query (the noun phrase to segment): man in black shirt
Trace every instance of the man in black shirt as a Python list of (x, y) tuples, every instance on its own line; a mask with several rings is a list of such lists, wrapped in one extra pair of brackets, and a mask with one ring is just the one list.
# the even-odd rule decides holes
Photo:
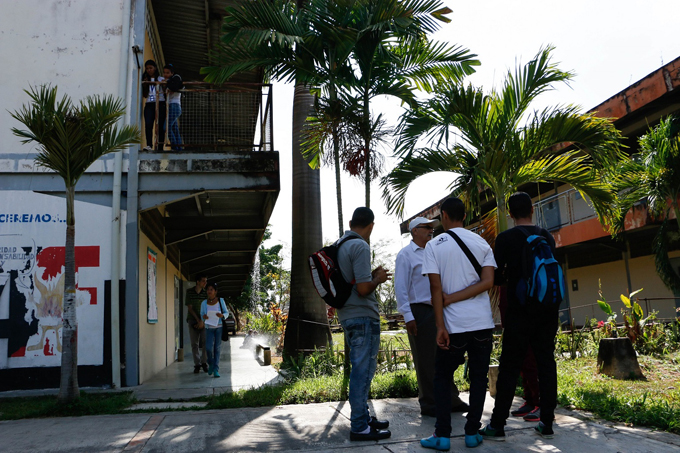
[(505, 441), (504, 428), (514, 396), (517, 379), (529, 346), (532, 348), (538, 368), (540, 399), (540, 421), (536, 429), (537, 433), (544, 437), (551, 438), (553, 434), (552, 426), (557, 399), (557, 384), (556, 365), (554, 357), (554, 342), (558, 324), (558, 309), (547, 311), (540, 311), (521, 305), (515, 290), (522, 276), (522, 260), (524, 247), (529, 235), (540, 235), (546, 239), (554, 254), (555, 242), (551, 234), (543, 228), (533, 225), (532, 220), (533, 208), (530, 196), (523, 192), (517, 192), (508, 199), (508, 208), (516, 226), (498, 235), (495, 244), (495, 258), (497, 265), (497, 284), (506, 283), (508, 305), (506, 309), (502, 350), (495, 405), (489, 424), (479, 432), (485, 439)]

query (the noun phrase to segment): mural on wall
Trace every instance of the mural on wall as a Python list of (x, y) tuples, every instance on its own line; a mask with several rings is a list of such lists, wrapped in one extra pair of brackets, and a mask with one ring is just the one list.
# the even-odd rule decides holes
[(157, 290), (157, 254), (151, 248), (147, 248), (147, 298), (148, 302), (147, 323), (158, 323)]
[[(62, 347), (62, 321), (65, 251), (65, 203), (54, 203), (58, 198), (26, 192), (0, 191), (0, 368), (23, 368), (41, 366), (60, 366)], [(110, 271), (102, 267), (104, 254), (108, 254), (106, 230), (107, 225), (97, 224), (97, 220), (105, 219), (107, 208), (76, 202), (76, 216), (85, 209), (89, 215), (81, 215), (76, 225), (76, 299), (79, 330), (79, 365), (101, 365), (103, 361), (103, 288)]]

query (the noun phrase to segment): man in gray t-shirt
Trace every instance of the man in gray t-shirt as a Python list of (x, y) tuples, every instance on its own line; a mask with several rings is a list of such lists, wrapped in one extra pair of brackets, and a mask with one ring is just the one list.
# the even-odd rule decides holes
[(390, 278), (390, 274), (381, 266), (371, 271), (371, 256), (368, 241), (374, 226), (374, 214), (369, 208), (361, 207), (354, 211), (350, 224), (350, 229), (342, 236), (357, 238), (344, 242), (338, 251), (338, 265), (345, 280), (353, 284), (352, 292), (345, 305), (337, 313), (344, 331), (349, 349), (351, 368), (349, 387), (349, 400), (351, 408), (351, 423), (350, 440), (354, 441), (386, 439), (390, 437), (389, 422), (377, 420), (369, 414), (367, 404), (371, 381), (376, 370), (380, 338), (380, 320), (376, 298), (374, 293), (376, 288)]

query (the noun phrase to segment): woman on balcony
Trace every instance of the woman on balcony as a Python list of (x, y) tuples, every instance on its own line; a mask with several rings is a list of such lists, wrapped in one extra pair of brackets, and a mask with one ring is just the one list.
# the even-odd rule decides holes
[[(166, 103), (163, 91), (157, 84), (151, 83), (143, 83), (142, 88), (143, 97), (146, 98), (144, 110), (145, 130), (146, 144), (144, 150), (149, 151), (153, 150), (154, 123), (157, 122), (159, 130), (158, 141), (156, 149), (162, 152), (165, 134)], [(157, 64), (152, 60), (145, 61), (145, 71), (142, 77), (142, 82), (159, 82), (165, 80), (160, 74)], [(158, 118), (156, 118), (156, 102), (158, 98)]]
[(163, 71), (164, 76), (167, 81), (167, 91), (166, 91), (168, 103), (168, 133), (172, 148), (172, 150), (180, 150), (180, 146), (182, 141), (179, 131), (178, 119), (181, 114), (181, 93), (179, 92), (183, 87), (183, 83), (180, 75), (175, 73), (175, 70), (172, 64), (166, 64)]

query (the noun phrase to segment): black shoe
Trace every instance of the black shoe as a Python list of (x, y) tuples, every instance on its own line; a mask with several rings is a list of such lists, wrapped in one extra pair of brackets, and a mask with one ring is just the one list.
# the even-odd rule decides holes
[(436, 411), (434, 410), (425, 410), (421, 409), (421, 412), (420, 412), (422, 416), (436, 417)]
[(200, 366), (195, 366), (194, 369), (194, 373), (197, 374), (200, 372)]
[(376, 430), (375, 428), (371, 428), (369, 433), (365, 434), (356, 433), (354, 432), (350, 432), (350, 441), (375, 441), (388, 438), (391, 436), (391, 432), (388, 430)]
[(208, 371), (208, 365), (205, 363), (204, 362), (201, 366), (203, 370), (203, 371), (207, 373)]
[(452, 407), (452, 412), (469, 412), (470, 407), (469, 406), (467, 403), (463, 402), (462, 403), (454, 407)]
[(377, 420), (376, 417), (372, 416), (371, 415), (369, 423), (368, 421), (368, 426), (377, 430), (384, 430), (388, 428), (389, 426), (389, 421), (386, 420), (384, 421)]

